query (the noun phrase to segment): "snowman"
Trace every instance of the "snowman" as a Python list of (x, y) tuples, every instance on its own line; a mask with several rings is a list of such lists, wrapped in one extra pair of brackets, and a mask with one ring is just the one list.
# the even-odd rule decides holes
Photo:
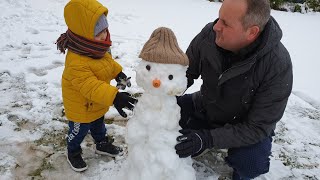
[(181, 128), (178, 123), (180, 119), (180, 108), (177, 103), (176, 96), (182, 95), (185, 90), (187, 85), (186, 72), (189, 61), (187, 57), (179, 47), (174, 33), (169, 28), (160, 27), (154, 31), (149, 39), (144, 46), (139, 56), (142, 60), (136, 68), (136, 83), (145, 90), (135, 107), (133, 116), (128, 122), (126, 129), (126, 141), (128, 144), (128, 154), (126, 176), (128, 180), (196, 180), (195, 171), (192, 166), (192, 158), (179, 158), (174, 147), (177, 143), (176, 138), (181, 134), (178, 132)]

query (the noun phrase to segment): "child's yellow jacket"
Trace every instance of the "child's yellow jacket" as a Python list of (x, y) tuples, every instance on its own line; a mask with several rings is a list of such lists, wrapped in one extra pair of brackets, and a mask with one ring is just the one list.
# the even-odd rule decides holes
[[(93, 59), (89, 57), (76, 54), (70, 51), (67, 51), (65, 66), (62, 77), (62, 93), (66, 116), (71, 121), (83, 123), (89, 123), (99, 118), (105, 114), (113, 103), (113, 101), (118, 91), (116, 87), (110, 85), (110, 81), (115, 78), (118, 73), (122, 71), (122, 67), (116, 62), (114, 60), (108, 52), (102, 59)], [(108, 9), (95, 0), (72, 0), (65, 6), (64, 13), (65, 20), (69, 29), (74, 33), (88, 39), (94, 39), (94, 31), (95, 25), (98, 19), (103, 13), (107, 16)]]

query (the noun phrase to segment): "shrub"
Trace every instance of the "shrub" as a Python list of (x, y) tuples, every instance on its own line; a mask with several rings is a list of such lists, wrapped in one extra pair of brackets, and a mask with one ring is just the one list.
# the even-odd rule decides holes
[(281, 6), (283, 5), (284, 1), (285, 0), (270, 0), (270, 4), (272, 9), (279, 10), (281, 10)]
[(302, 11), (301, 6), (298, 4), (296, 4), (294, 8), (294, 12), (300, 12), (301, 14)]
[(304, 4), (303, 3), (307, 0), (287, 0), (287, 2), (298, 3)]
[[(312, 11), (319, 12), (320, 12), (320, 0), (270, 0), (270, 4), (271, 8), (275, 10), (286, 11), (297, 12), (304, 13)], [(209, 0), (207, 1), (214, 2), (221, 2), (224, 0)]]
[(320, 0), (306, 0), (306, 4), (308, 8), (314, 10), (312, 11), (320, 12)]

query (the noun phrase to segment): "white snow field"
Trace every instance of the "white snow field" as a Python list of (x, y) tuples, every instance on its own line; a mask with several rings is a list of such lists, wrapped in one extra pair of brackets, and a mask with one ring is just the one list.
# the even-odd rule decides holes
[[(64, 55), (59, 53), (56, 49), (55, 40), (67, 29), (63, 16), (63, 9), (68, 0), (0, 0), (0, 7), (0, 180), (23, 179), (111, 179), (117, 177), (121, 168), (126, 162), (127, 154), (120, 158), (114, 159), (94, 154), (92, 137), (88, 136), (82, 145), (84, 152), (83, 156), (90, 168), (82, 173), (76, 173), (70, 168), (65, 156), (65, 136), (67, 129), (67, 122), (64, 116), (60, 82), (64, 64)], [(284, 115), (277, 127), (273, 145), (270, 172), (255, 179), (279, 180), (300, 179), (320, 180), (320, 84), (318, 79), (320, 75), (319, 43), (320, 39), (320, 13), (303, 14), (286, 12), (272, 11), (272, 14), (279, 23), (283, 31), (283, 37), (282, 41), (289, 51), (292, 57), (294, 74), (294, 86)], [(161, 26), (170, 27), (176, 35), (181, 48), (184, 52), (193, 38), (208, 22), (214, 21), (217, 17), (220, 4), (202, 0), (101, 0), (100, 2), (110, 9), (108, 17), (113, 44), (112, 49), (114, 58), (124, 67), (124, 72), (132, 78), (132, 86), (127, 91), (131, 93), (141, 93), (142, 89), (135, 82), (135, 68), (140, 60), (138, 56), (143, 45), (147, 41), (153, 30)], [(224, 164), (223, 158), (226, 154), (226, 150), (213, 150), (201, 158), (195, 159), (193, 166), (196, 170), (197, 180), (230, 179), (231, 169)], [(125, 120), (112, 107), (105, 117), (107, 122), (114, 122), (107, 125), (109, 135), (115, 137), (115, 143), (122, 146), (126, 149), (124, 138), (126, 121), (132, 117), (132, 112)], [(192, 88), (188, 89), (188, 93), (196, 91), (202, 85), (199, 79)]]

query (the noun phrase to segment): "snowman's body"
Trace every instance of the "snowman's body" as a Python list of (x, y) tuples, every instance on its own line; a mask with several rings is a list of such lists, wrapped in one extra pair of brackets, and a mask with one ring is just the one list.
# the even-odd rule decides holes
[(134, 116), (128, 121), (127, 128), (127, 135), (126, 139), (128, 144), (128, 164), (127, 179), (134, 180), (195, 180), (195, 171), (192, 166), (192, 162), (191, 158), (179, 158), (174, 147), (177, 144), (176, 137), (181, 134), (177, 131), (181, 129), (178, 123), (180, 118), (180, 108), (177, 104), (176, 95), (181, 95), (185, 90), (187, 82), (185, 75), (186, 70), (186, 66), (175, 64), (164, 64), (154, 63), (142, 60), (136, 70), (137, 74), (137, 84), (141, 86), (145, 91), (140, 98), (134, 110)]

